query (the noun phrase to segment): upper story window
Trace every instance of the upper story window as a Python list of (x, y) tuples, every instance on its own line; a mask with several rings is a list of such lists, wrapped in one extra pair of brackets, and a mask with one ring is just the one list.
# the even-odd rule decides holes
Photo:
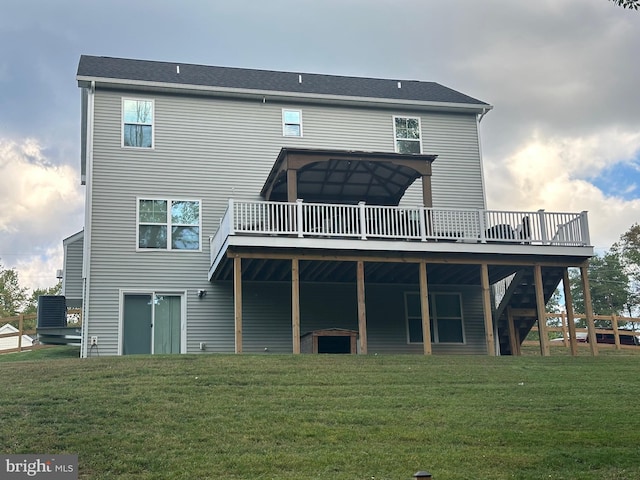
[(422, 153), (421, 138), (421, 132), (420, 117), (405, 117), (393, 116), (394, 124), (395, 151), (398, 153), (414, 154), (418, 154)]
[(283, 109), (282, 113), (283, 123), (283, 136), (302, 137), (302, 114), (300, 110), (295, 110)]
[[(464, 326), (462, 310), (461, 294), (453, 292), (429, 294), (429, 305), (431, 337), (431, 343), (465, 343)], [(412, 292), (406, 292), (405, 302), (408, 336), (408, 343), (423, 343), (423, 336), (420, 298), (418, 293)]]
[(137, 244), (139, 249), (185, 250), (200, 250), (201, 246), (201, 202), (197, 200), (144, 199), (138, 199), (138, 240)]
[(123, 117), (122, 143), (123, 147), (153, 148), (154, 100), (127, 99), (125, 98), (122, 103), (122, 119)]

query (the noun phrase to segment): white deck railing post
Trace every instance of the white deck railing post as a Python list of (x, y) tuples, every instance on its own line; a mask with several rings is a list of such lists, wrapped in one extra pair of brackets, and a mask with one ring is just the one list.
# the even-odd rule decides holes
[(546, 225), (545, 213), (544, 209), (539, 209), (538, 211), (540, 227), (540, 231), (542, 244), (548, 244), (549, 242)]
[(426, 225), (426, 221), (427, 209), (425, 208), (421, 208), (418, 210), (419, 218), (419, 224), (421, 241), (426, 241), (426, 231), (427, 233)]
[(483, 209), (479, 209), (478, 212), (479, 229), (480, 243), (486, 243), (486, 221), (487, 211)]
[(298, 237), (301, 238), (304, 236), (303, 227), (303, 200), (301, 199), (297, 199), (296, 202), (296, 211), (297, 227)]
[(235, 234), (236, 226), (236, 222), (234, 208), (234, 201), (231, 197), (228, 201), (228, 213), (230, 221), (229, 222), (229, 235), (233, 235)]
[(358, 205), (360, 232), (360, 237), (363, 241), (367, 239), (367, 233), (366, 228), (367, 224), (366, 217), (366, 211), (365, 202), (361, 201)]
[(581, 233), (583, 244), (586, 246), (590, 245), (590, 238), (588, 220), (587, 211), (582, 211), (580, 215), (581, 228), (582, 232)]

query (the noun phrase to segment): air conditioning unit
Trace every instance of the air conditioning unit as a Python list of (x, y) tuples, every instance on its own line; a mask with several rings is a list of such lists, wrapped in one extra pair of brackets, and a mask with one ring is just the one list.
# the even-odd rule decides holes
[(67, 326), (66, 311), (66, 300), (65, 296), (44, 295), (38, 297), (37, 324), (37, 328), (58, 328)]

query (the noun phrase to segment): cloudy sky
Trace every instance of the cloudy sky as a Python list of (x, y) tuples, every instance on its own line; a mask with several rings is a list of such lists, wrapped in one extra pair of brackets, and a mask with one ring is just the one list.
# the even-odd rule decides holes
[(640, 216), (640, 12), (625, 10), (606, 0), (263, 0), (229, 1), (111, 0), (102, 2), (69, 0), (3, 0), (0, 16), (0, 264), (18, 270), (22, 284), (32, 288), (54, 285), (56, 269), (62, 268), (62, 240), (82, 229), (84, 193), (79, 174), (80, 96), (75, 79), (79, 56), (84, 54), (226, 66), (414, 80), (435, 81), (492, 104), (495, 108), (480, 123), (489, 208), (509, 210), (589, 211), (592, 242), (600, 252), (608, 249)]

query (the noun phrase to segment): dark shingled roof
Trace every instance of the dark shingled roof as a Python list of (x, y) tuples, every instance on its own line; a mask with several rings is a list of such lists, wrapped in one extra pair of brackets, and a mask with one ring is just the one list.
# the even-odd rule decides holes
[[(82, 55), (80, 59), (77, 75), (79, 81), (88, 79), (113, 79), (170, 84), (281, 92), (289, 92), (314, 95), (325, 95), (426, 102), (445, 103), (491, 107), (486, 103), (434, 82), (400, 80), (402, 88), (398, 88), (399, 80), (381, 79), (287, 72), (197, 65), (178, 63), (91, 56)], [(299, 74), (302, 78), (302, 83), (299, 82)], [(175, 67), (179, 65), (179, 74)]]

